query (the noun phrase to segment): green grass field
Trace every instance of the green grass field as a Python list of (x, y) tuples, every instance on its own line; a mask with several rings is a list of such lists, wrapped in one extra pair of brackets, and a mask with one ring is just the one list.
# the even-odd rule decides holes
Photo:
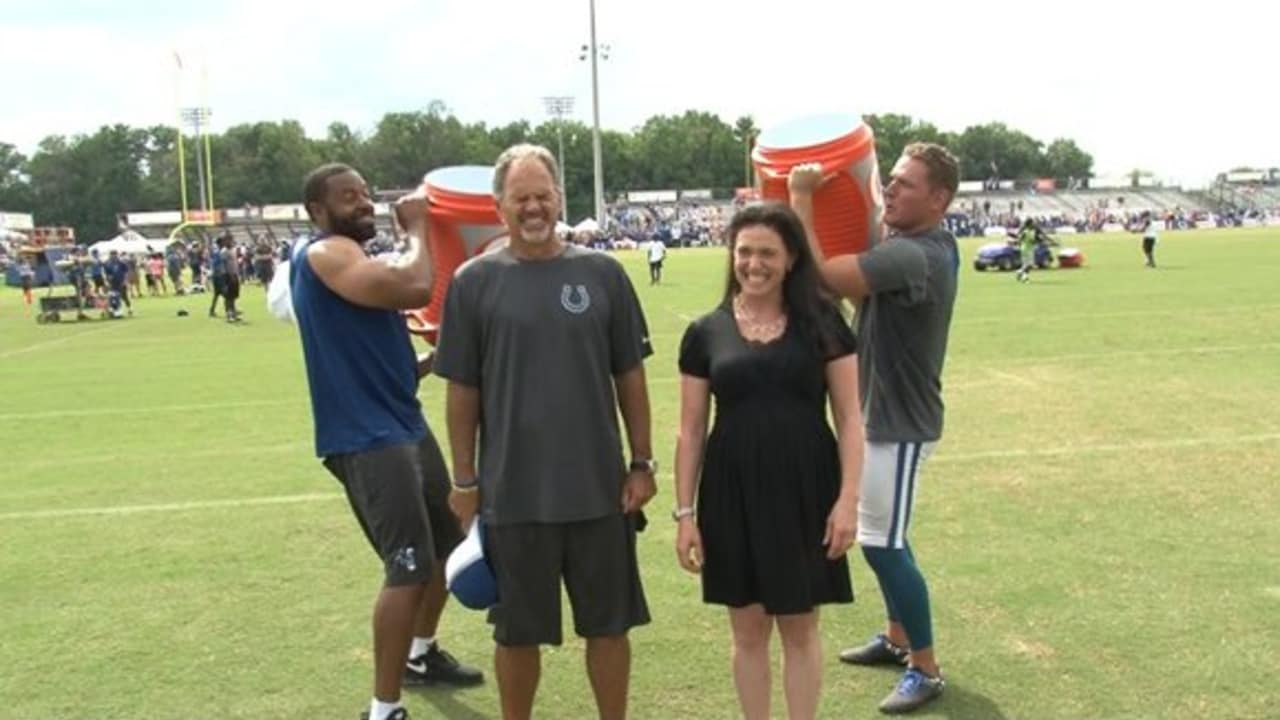
[[(947, 434), (923, 476), (912, 541), (932, 588), (938, 654), (950, 683), (945, 698), (920, 717), (960, 719), (1259, 718), (1280, 716), (1280, 412), (1280, 229), (1167, 234), (1159, 247), (1160, 270), (1144, 270), (1135, 236), (1073, 238), (1089, 257), (1086, 269), (1037, 273), (1029, 286), (964, 266), (945, 384)], [(11, 288), (0, 291), (0, 618), (0, 719), (355, 718), (369, 699), (371, 666), (368, 618), (380, 571), (334, 482), (311, 455), (311, 422), (296, 331), (268, 317), (257, 287), (245, 291), (246, 325), (234, 326), (205, 318), (208, 298), (140, 300), (133, 320), (37, 326)], [(723, 284), (724, 250), (685, 250), (668, 257), (665, 285), (649, 288), (640, 254), (622, 255), (645, 305), (657, 354), (648, 362), (656, 443), (665, 468), (640, 547), (654, 623), (633, 633), (632, 716), (640, 719), (731, 718), (738, 712), (729, 670), (727, 614), (702, 603), (696, 579), (681, 572), (674, 559), (670, 465), (677, 418), (676, 348), (687, 321), (714, 305)], [(827, 665), (822, 718), (871, 717), (896, 674), (840, 666), (834, 652), (873, 633), (883, 617), (876, 585), (859, 556), (852, 564), (857, 602), (824, 613)], [(546, 652), (536, 715), (557, 720), (593, 717), (593, 707), (577, 640)], [(476, 690), (413, 692), (406, 701), (415, 718), (494, 718), (498, 710), (493, 681)], [(483, 616), (452, 605), (443, 619), (443, 641), (457, 656), (490, 669), (492, 643)], [(434, 379), (420, 391), (432, 426), (442, 431), (443, 384)], [(782, 716), (780, 676), (775, 674), (775, 715)], [(978, 240), (961, 245), (970, 258)]]

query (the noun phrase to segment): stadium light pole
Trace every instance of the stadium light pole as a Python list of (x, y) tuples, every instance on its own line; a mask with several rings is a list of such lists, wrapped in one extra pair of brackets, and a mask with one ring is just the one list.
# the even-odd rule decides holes
[(574, 98), (570, 96), (545, 96), (543, 100), (547, 113), (556, 119), (556, 126), (558, 145), (559, 180), (561, 199), (561, 220), (567, 223), (567, 198), (565, 177), (566, 171), (564, 156), (563, 127), (564, 119), (572, 113), (574, 102)]
[(598, 61), (600, 53), (600, 48), (597, 43), (596, 30), (595, 0), (589, 0), (590, 16), (590, 53), (592, 84), (593, 126), (593, 157), (595, 220), (602, 229), (604, 225), (603, 169), (600, 128), (599, 107)]
[(197, 141), (196, 153), (197, 159), (198, 185), (200, 196), (200, 208), (202, 212), (208, 210), (209, 193), (206, 187), (206, 166), (209, 161), (208, 154), (207, 129), (211, 115), (211, 110), (207, 107), (190, 107), (182, 109), (181, 114), (185, 126), (193, 127)]

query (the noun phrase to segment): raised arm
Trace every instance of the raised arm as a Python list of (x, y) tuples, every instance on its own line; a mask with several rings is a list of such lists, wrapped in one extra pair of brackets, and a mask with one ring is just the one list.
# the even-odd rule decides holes
[(324, 239), (311, 245), (307, 252), (307, 260), (322, 282), (340, 296), (352, 303), (367, 307), (396, 310), (418, 308), (429, 304), (433, 282), (433, 263), (427, 241), (426, 201), (424, 192), (420, 190), (402, 198), (396, 203), (396, 215), (409, 236), (408, 251), (397, 259), (389, 261), (367, 256), (356, 242), (341, 238)]
[(843, 255), (827, 259), (818, 240), (814, 222), (814, 195), (825, 180), (820, 165), (812, 162), (793, 167), (787, 179), (791, 206), (803, 224), (808, 244), (817, 264), (823, 281), (830, 290), (856, 303), (871, 293), (856, 255)]

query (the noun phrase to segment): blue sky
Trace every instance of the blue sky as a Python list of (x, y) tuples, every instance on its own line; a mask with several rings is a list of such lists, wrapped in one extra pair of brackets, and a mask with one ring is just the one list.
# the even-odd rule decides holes
[[(1270, 5), (1231, 0), (1182, 6), (1095, 1), (1031, 3), (996, 0), (890, 2), (674, 0), (597, 0), (599, 40), (613, 49), (601, 68), (601, 121), (607, 128), (630, 129), (651, 115), (695, 108), (717, 112), (727, 120), (750, 112), (762, 126), (798, 115), (831, 110), (910, 113), (954, 131), (977, 122), (1002, 120), (1045, 141), (1070, 136), (1094, 155), (1102, 175), (1145, 167), (1174, 182), (1201, 184), (1218, 171), (1244, 164), (1280, 165), (1274, 49), (1280, 36)], [(334, 120), (367, 132), (386, 111), (421, 109), (438, 98), (464, 120), (499, 124), (522, 118), (540, 121), (544, 95), (574, 95), (577, 119), (590, 123), (590, 74), (577, 49), (588, 40), (588, 0), (526, 2), (261, 0), (191, 3), (0, 0), (0, 83), (7, 101), (0, 115), (0, 139), (30, 154), (44, 135), (85, 133), (117, 121), (139, 126), (173, 122), (175, 104), (198, 104), (203, 89), (218, 129), (241, 122), (294, 118), (317, 136)], [(174, 51), (181, 54), (187, 72), (177, 72)]]

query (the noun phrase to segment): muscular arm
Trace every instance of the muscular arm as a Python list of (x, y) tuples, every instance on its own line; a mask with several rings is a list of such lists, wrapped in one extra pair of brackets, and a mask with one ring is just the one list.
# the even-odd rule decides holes
[(429, 304), (433, 284), (434, 268), (427, 240), (426, 201), (416, 193), (401, 200), (396, 207), (397, 214), (406, 228), (409, 240), (407, 253), (392, 261), (367, 257), (357, 242), (344, 238), (332, 238), (319, 241), (308, 247), (307, 260), (322, 282), (337, 294), (350, 302), (367, 307), (395, 310), (419, 308)]
[(340, 296), (352, 303), (366, 307), (395, 310), (417, 308), (429, 304), (433, 280), (433, 272), (431, 256), (420, 236), (411, 236), (408, 253), (393, 261), (367, 257), (356, 242), (337, 238), (322, 240), (311, 245), (307, 252), (307, 260), (322, 282)]
[(869, 295), (870, 290), (856, 255), (843, 255), (827, 259), (819, 243), (814, 222), (813, 196), (822, 181), (821, 170), (817, 165), (801, 165), (793, 169), (789, 179), (790, 205), (800, 219), (805, 231), (806, 239), (822, 278), (827, 287), (839, 295), (856, 303)]

